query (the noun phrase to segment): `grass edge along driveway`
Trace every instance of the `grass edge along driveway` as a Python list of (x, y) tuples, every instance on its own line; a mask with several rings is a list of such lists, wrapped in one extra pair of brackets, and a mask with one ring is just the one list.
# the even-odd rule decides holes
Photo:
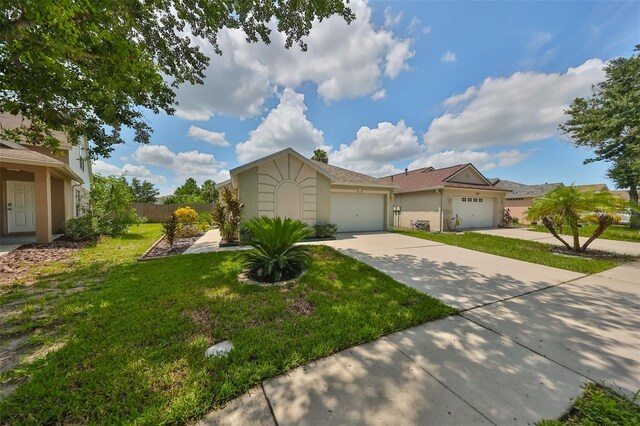
[[(640, 243), (640, 229), (633, 229), (626, 225), (610, 225), (598, 239), (633, 242)], [(582, 237), (591, 237), (597, 225), (589, 224), (579, 227), (579, 235)], [(551, 235), (549, 231), (542, 225), (536, 225), (525, 228), (530, 231), (544, 233)], [(570, 234), (569, 229), (565, 228), (559, 233), (564, 234)]]
[[(104, 279), (97, 285), (59, 299), (49, 312), (66, 336), (62, 347), (33, 363), (19, 366), (18, 372), (3, 377), (24, 381), (7, 399), (0, 402), (0, 419), (11, 424), (70, 423), (138, 423), (143, 424), (182, 423), (198, 418), (262, 381), (317, 359), (396, 331), (455, 313), (454, 309), (402, 284), (366, 265), (325, 246), (312, 247), (314, 259), (308, 273), (295, 285), (288, 287), (259, 287), (241, 283), (236, 278), (242, 268), (237, 253), (226, 252), (181, 256), (138, 263), (131, 257), (101, 269)], [(211, 344), (230, 339), (236, 348), (225, 358), (204, 359), (204, 350)], [(72, 267), (57, 278), (66, 283), (92, 276), (91, 261), (76, 270)], [(127, 251), (118, 249), (118, 241), (111, 240), (109, 249), (94, 257), (99, 258)]]
[[(554, 254), (551, 250), (552, 246), (544, 243), (470, 232), (458, 233), (434, 233), (417, 230), (396, 229), (394, 232), (404, 235), (442, 243), (495, 255), (581, 273), (590, 274), (601, 272), (621, 264), (621, 262), (614, 260), (592, 259)], [(630, 255), (629, 260), (634, 259)]]

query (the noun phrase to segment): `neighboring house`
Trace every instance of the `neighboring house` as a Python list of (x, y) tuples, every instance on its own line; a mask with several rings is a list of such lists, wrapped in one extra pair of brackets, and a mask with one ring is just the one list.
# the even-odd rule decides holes
[(597, 184), (576, 185), (574, 186), (577, 188), (581, 191), (609, 191), (609, 189), (607, 185), (603, 183), (602, 183)]
[(530, 206), (533, 200), (544, 195), (548, 192), (564, 185), (561, 183), (551, 183), (528, 185), (506, 180), (498, 180), (496, 186), (512, 191), (505, 196), (505, 201), (504, 208), (509, 209), (510, 213), (513, 218), (518, 218), (519, 222), (524, 223), (528, 223), (525, 213)]
[(457, 228), (463, 229), (499, 226), (503, 220), (504, 196), (509, 190), (497, 187), (485, 177), (471, 164), (462, 164), (437, 170), (431, 167), (410, 171), (381, 178), (386, 183), (396, 185), (394, 201), (395, 226), (410, 228), (417, 221), (429, 221), (430, 231), (445, 231), (449, 229), (457, 216), (460, 222)]
[[(66, 139), (61, 133), (56, 135), (62, 142), (58, 151), (54, 153), (46, 147), (4, 141), (0, 133), (0, 217), (0, 235), (34, 235), (38, 244), (52, 241), (54, 233), (59, 231), (66, 220), (83, 214), (90, 183), (91, 167), (87, 142), (75, 146), (65, 143)], [(7, 114), (0, 114), (0, 123), (3, 129), (13, 129), (20, 125), (23, 120), (19, 117)]]
[(371, 231), (391, 230), (393, 224), (392, 213), (393, 185), (376, 178), (306, 158), (290, 148), (281, 151), (230, 170), (231, 179), (216, 186), (220, 189), (229, 185), (236, 190), (240, 199), (244, 203), (243, 221), (265, 215), (271, 217), (279, 216), (302, 220), (310, 225), (332, 223), (338, 225), (340, 232)]
[[(630, 195), (629, 190), (615, 190), (610, 192), (622, 198), (626, 201), (630, 201)], [(640, 198), (640, 190), (637, 190), (638, 197)]]

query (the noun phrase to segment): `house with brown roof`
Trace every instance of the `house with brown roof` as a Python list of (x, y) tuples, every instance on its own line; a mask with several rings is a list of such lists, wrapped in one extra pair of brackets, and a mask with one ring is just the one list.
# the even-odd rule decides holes
[(553, 190), (564, 185), (561, 183), (549, 183), (529, 185), (507, 180), (498, 179), (496, 186), (512, 191), (505, 195), (505, 209), (509, 209), (511, 216), (518, 219), (520, 223), (529, 223), (525, 213), (534, 199), (540, 197)]
[(509, 190), (497, 187), (476, 169), (471, 163), (438, 169), (429, 167), (405, 172), (381, 178), (382, 181), (396, 186), (393, 205), (395, 220), (394, 226), (413, 228), (418, 221), (422, 224), (428, 222), (430, 230), (437, 232), (454, 228), (465, 229), (497, 226), (501, 224), (503, 217), (505, 195)]
[[(44, 243), (52, 241), (54, 233), (60, 231), (66, 220), (83, 214), (82, 205), (86, 200), (89, 191), (91, 167), (87, 142), (77, 145), (70, 145), (62, 134), (55, 134), (62, 141), (56, 153), (45, 147), (4, 140), (0, 132), (0, 207), (0, 235), (4, 244), (16, 237), (21, 237), (21, 243), (29, 242), (30, 238), (35, 242)], [(24, 123), (22, 118), (14, 115), (0, 114), (1, 129), (14, 129)]]
[(291, 148), (288, 148), (230, 170), (231, 179), (216, 186), (220, 189), (228, 186), (237, 191), (238, 196), (244, 205), (243, 221), (256, 217), (266, 216), (273, 217), (278, 216), (302, 220), (310, 225), (332, 223), (338, 225), (338, 232), (374, 231), (391, 230), (393, 223), (392, 207), (394, 184), (377, 178), (306, 158)]

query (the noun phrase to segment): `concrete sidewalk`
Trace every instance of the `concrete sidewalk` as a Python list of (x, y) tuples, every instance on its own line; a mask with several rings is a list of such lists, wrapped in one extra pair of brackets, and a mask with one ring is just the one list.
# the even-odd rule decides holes
[(619, 386), (626, 394), (640, 388), (640, 363), (637, 356), (640, 350), (640, 262), (467, 311), (461, 315), (421, 325), (339, 353), (265, 382), (250, 393), (231, 402), (225, 409), (211, 413), (201, 421), (202, 425), (285, 424), (309, 425), (328, 424), (532, 424), (542, 418), (557, 418), (567, 410), (585, 382), (591, 380)]
[[(563, 244), (550, 234), (542, 232), (532, 231), (522, 228), (493, 228), (483, 230), (471, 231), (478, 233), (540, 242), (548, 244), (559, 245)], [(600, 238), (593, 241), (589, 246), (590, 249), (606, 251), (619, 254), (627, 255), (640, 256), (640, 243), (624, 241), (608, 240)], [(573, 236), (564, 235), (560, 235), (571, 245)], [(581, 245), (589, 238), (580, 237)]]

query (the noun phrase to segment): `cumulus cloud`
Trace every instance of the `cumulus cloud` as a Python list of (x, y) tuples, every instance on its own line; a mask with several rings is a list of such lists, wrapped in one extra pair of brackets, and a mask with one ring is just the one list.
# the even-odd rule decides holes
[(226, 140), (224, 132), (217, 132), (211, 131), (195, 126), (190, 126), (187, 135), (194, 139), (202, 141), (215, 146), (227, 147), (231, 144)]
[(219, 42), (223, 56), (216, 56), (203, 40), (195, 40), (211, 58), (204, 86), (184, 85), (177, 90), (178, 105), (176, 113), (179, 117), (192, 120), (206, 120), (215, 114), (246, 117), (259, 115), (263, 110), (264, 102), (273, 95), (275, 87), (280, 86), (295, 88), (306, 82), (315, 83), (318, 95), (327, 102), (336, 100), (368, 96), (381, 89), (384, 77), (395, 78), (408, 67), (407, 61), (414, 55), (410, 40), (399, 38), (388, 28), (376, 28), (372, 22), (372, 11), (365, 1), (359, 0), (349, 3), (357, 18), (348, 26), (341, 17), (335, 16), (314, 24), (309, 36), (305, 38), (308, 44), (308, 52), (301, 52), (298, 48), (284, 49), (285, 36), (274, 29), (271, 36), (272, 42), (269, 46), (261, 43), (249, 44), (241, 30), (223, 29), (219, 34)]
[(109, 176), (110, 175), (117, 175), (115, 176), (123, 175), (127, 178), (137, 178), (142, 180), (146, 180), (152, 183), (161, 184), (166, 182), (165, 176), (155, 175), (145, 167), (128, 163), (121, 167), (111, 164), (101, 160), (95, 160), (92, 165), (92, 169), (93, 173)]
[(411, 170), (431, 166), (437, 168), (447, 167), (460, 164), (471, 163), (477, 168), (482, 171), (488, 171), (499, 166), (506, 167), (513, 166), (520, 163), (532, 154), (534, 150), (524, 151), (515, 149), (492, 153), (485, 151), (473, 151), (469, 150), (461, 151), (452, 151), (452, 150), (440, 152), (415, 160), (409, 164), (408, 168)]
[(324, 142), (323, 132), (315, 128), (305, 115), (307, 108), (304, 102), (304, 95), (287, 88), (280, 96), (280, 101), (277, 107), (272, 109), (256, 129), (249, 132), (248, 140), (236, 145), (236, 150), (239, 162), (248, 162), (285, 148), (291, 147), (305, 156), (310, 155), (314, 149), (322, 147)]
[(431, 30), (430, 26), (428, 25), (423, 26), (421, 20), (417, 17), (413, 17), (410, 22), (409, 27), (408, 25), (408, 30), (411, 34), (418, 35), (421, 33), (427, 35), (425, 34), (430, 34)]
[(392, 11), (390, 6), (387, 6), (384, 11), (384, 26), (390, 28), (399, 24), (401, 20), (403, 15), (402, 11), (397, 14), (394, 15)]
[(423, 151), (423, 146), (421, 146), (413, 128), (407, 126), (403, 119), (396, 124), (385, 122), (378, 123), (377, 127), (372, 129), (366, 126), (361, 127), (358, 131), (355, 140), (350, 144), (341, 144), (338, 150), (329, 154), (330, 163), (339, 166), (375, 176), (382, 176), (398, 172), (392, 163), (414, 157)]
[(192, 177), (199, 181), (203, 181), (207, 179), (212, 179), (217, 182), (228, 179), (229, 175), (228, 170), (225, 170), (226, 163), (221, 161), (216, 160), (212, 154), (200, 152), (196, 150), (183, 152), (174, 152), (166, 146), (162, 145), (141, 145), (134, 153), (132, 157), (142, 165), (150, 165), (170, 170), (180, 179), (184, 179)]
[(424, 137), (424, 141), (430, 152), (453, 150), (462, 151), (501, 145), (514, 145), (547, 139), (557, 134), (557, 126), (566, 118), (563, 112), (574, 98), (589, 95), (592, 85), (604, 78), (603, 63), (600, 59), (590, 59), (584, 63), (563, 73), (552, 73), (518, 72), (508, 77), (500, 78), (486, 78), (480, 86), (469, 88), (461, 94), (452, 96), (444, 101), (444, 105), (455, 110), (434, 119)]
[(386, 95), (386, 90), (384, 89), (380, 89), (382, 90), (377, 91), (372, 94), (370, 98), (375, 101), (383, 99)]
[(448, 63), (454, 62), (457, 61), (457, 56), (454, 52), (450, 51), (448, 51), (444, 53), (441, 58), (441, 62)]

